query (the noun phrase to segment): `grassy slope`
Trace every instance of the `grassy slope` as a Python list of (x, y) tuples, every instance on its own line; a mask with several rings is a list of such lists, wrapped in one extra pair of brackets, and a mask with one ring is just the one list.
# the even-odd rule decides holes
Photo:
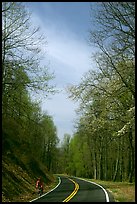
[(43, 166), (37, 163), (37, 161), (33, 161), (33, 167), (31, 166), (27, 166), (27, 169), (24, 163), (17, 164), (17, 159), (15, 163), (14, 160), (8, 157), (3, 157), (2, 164), (2, 202), (24, 202), (29, 201), (38, 196), (35, 189), (36, 180), (39, 175), (41, 175), (44, 181), (44, 193), (48, 191), (52, 188), (57, 184), (57, 182), (56, 178), (47, 171), (46, 167)]
[(101, 185), (106, 189), (109, 191), (110, 191), (114, 198), (115, 202), (135, 202), (135, 183), (121, 182), (104, 181), (91, 179), (87, 179), (87, 180), (95, 182)]
[(42, 177), (44, 184), (44, 192), (46, 192), (51, 188), (57, 184), (56, 178), (51, 174), (48, 172), (47, 168), (38, 161), (36, 159), (34, 155), (30, 155), (29, 148), (25, 142), (26, 141), (21, 141), (11, 140), (9, 136), (5, 135), (4, 136), (2, 152), (2, 202), (24, 202), (29, 201), (38, 196), (35, 187), (37, 178), (40, 176)]

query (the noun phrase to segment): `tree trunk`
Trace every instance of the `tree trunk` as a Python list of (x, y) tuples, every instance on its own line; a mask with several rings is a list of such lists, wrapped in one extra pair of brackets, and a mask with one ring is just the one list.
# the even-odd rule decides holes
[(96, 158), (96, 154), (97, 153), (93, 152), (93, 163), (94, 175), (94, 179), (97, 179), (97, 169)]
[(113, 177), (113, 181), (116, 181), (116, 179), (118, 171), (119, 158), (117, 158), (115, 168), (114, 176)]
[(129, 177), (129, 182), (132, 183), (133, 182), (134, 170), (135, 165), (134, 162), (134, 149), (132, 141), (133, 140), (132, 133), (132, 128), (130, 128), (129, 136), (129, 140), (131, 153), (131, 158), (129, 158), (130, 160), (131, 165)]

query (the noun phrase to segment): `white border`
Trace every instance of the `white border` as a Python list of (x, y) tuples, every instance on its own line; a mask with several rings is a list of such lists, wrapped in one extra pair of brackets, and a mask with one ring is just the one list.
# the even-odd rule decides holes
[[(77, 177), (73, 176), (71, 176), (78, 179), (83, 180), (87, 182), (91, 183), (98, 186), (104, 191), (106, 199), (106, 202), (110, 202), (108, 193), (107, 192), (102, 186), (94, 182)], [(54, 190), (59, 186), (61, 182), (61, 179), (58, 175), (59, 182), (55, 188), (54, 188), (48, 192), (39, 197), (34, 199), (28, 202), (33, 202), (33, 201), (38, 199), (46, 195)]]
[(101, 187), (104, 192), (106, 197), (106, 202), (110, 202), (108, 193), (107, 192), (102, 186), (94, 182), (87, 180), (77, 177), (75, 177), (75, 178), (86, 181), (90, 183), (94, 184), (100, 187), (100, 189)]
[(33, 201), (38, 199), (46, 195), (54, 190), (60, 185), (61, 181), (60, 177), (58, 177), (59, 181), (59, 182), (56, 187), (55, 187), (46, 193), (42, 195), (37, 198), (34, 199), (28, 202), (33, 202)]

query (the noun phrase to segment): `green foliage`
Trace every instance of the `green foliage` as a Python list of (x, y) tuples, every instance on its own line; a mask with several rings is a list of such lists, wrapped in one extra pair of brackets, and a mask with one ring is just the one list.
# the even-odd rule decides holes
[(79, 85), (74, 86), (74, 85), (68, 87), (69, 97), (80, 102), (80, 106), (78, 110), (79, 115), (77, 129), (70, 143), (72, 154), (70, 158), (71, 169), (70, 172), (83, 176), (83, 173), (93, 178), (98, 179), (121, 181), (126, 180), (133, 181), (135, 177), (134, 173), (135, 161), (135, 115), (134, 111), (135, 103), (134, 99), (135, 95), (135, 68), (134, 43), (135, 37), (134, 16), (134, 3), (128, 2), (121, 3), (109, 2), (106, 3), (100, 2), (96, 13), (95, 14), (95, 20), (99, 26), (96, 26), (90, 33), (90, 42), (98, 46), (99, 49), (95, 56), (96, 63), (97, 67), (96, 71), (89, 70), (83, 77)]
[[(58, 140), (54, 123), (52, 117), (46, 114), (43, 114), (38, 103), (36, 103), (31, 99), (32, 89), (36, 93), (44, 92), (45, 97), (50, 93), (54, 92), (53, 86), (49, 86), (49, 81), (53, 78), (53, 74), (50, 74), (48, 68), (44, 66), (42, 67), (40, 62), (42, 54), (40, 48), (41, 44), (44, 45), (44, 41), (38, 32), (38, 28), (33, 29), (30, 23), (30, 16), (22, 2), (3, 2), (2, 5), (2, 149), (3, 171), (2, 177), (3, 181), (2, 188), (3, 193), (12, 201), (12, 197), (24, 192), (25, 184), (21, 187), (16, 183), (20, 182), (23, 183), (25, 179), (21, 180), (21, 175), (15, 175), (19, 172), (9, 170), (6, 164), (7, 162), (11, 168), (15, 165), (18, 168), (20, 168), (28, 173), (28, 177), (32, 174), (33, 179), (40, 175), (44, 178), (45, 182), (52, 180), (45, 175), (54, 169), (55, 162), (54, 157), (56, 154), (56, 147)], [(12, 191), (7, 192), (9, 187)], [(45, 152), (45, 146), (46, 148), (46, 155)]]

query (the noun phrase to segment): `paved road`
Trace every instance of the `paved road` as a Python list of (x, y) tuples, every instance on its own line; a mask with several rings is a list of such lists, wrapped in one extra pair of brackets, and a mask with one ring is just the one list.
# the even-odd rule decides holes
[(32, 201), (33, 202), (114, 202), (114, 200), (111, 194), (109, 193), (101, 186), (92, 182), (88, 182), (84, 180), (78, 179), (80, 178), (73, 177), (59, 176), (59, 184), (51, 191), (43, 195), (37, 199)]

